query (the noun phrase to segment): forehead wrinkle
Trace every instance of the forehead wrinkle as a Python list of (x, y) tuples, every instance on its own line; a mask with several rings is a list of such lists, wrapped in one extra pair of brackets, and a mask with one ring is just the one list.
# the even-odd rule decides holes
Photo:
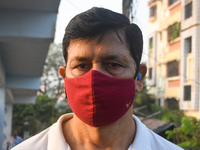
[(81, 62), (91, 60), (91, 57), (85, 56), (75, 56), (71, 62), (69, 63), (77, 62)]
[(122, 55), (114, 55), (112, 54), (108, 55), (110, 54), (106, 54), (100, 58), (104, 61), (109, 60), (119, 60), (125, 62), (123, 63), (128, 63), (128, 59)]

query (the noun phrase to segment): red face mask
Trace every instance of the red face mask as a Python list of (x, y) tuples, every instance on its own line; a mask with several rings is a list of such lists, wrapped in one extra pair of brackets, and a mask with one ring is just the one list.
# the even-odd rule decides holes
[(105, 126), (115, 122), (123, 116), (128, 110), (132, 106), (135, 94), (135, 83), (134, 79), (124, 79), (114, 78), (106, 75), (96, 70), (92, 70), (79, 77), (75, 78), (65, 78), (65, 88), (68, 102), (72, 110), (77, 117), (81, 120), (87, 124), (91, 126), (98, 127)]

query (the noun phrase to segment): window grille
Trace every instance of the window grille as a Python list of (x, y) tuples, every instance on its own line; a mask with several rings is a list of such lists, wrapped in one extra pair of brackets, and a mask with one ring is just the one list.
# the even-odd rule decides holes
[(184, 86), (184, 101), (191, 101), (191, 85), (186, 85), (188, 86)]
[(178, 67), (179, 69), (178, 65), (178, 61), (175, 60), (175, 61), (168, 62), (167, 65), (167, 73), (168, 77), (178, 76), (179, 74), (179, 72)]
[(186, 5), (185, 6), (185, 19), (187, 19), (192, 16), (192, 2), (191, 2)]
[(149, 68), (149, 79), (152, 79), (152, 68)]
[(150, 19), (152, 17), (156, 17), (157, 6), (155, 5), (151, 7), (150, 10)]
[(177, 1), (179, 0), (169, 0), (169, 6), (170, 6), (176, 2)]

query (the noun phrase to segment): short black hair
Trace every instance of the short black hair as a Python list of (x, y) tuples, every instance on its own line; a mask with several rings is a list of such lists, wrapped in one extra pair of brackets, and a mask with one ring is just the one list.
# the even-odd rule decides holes
[[(67, 62), (68, 52), (68, 48), (71, 40), (80, 39), (91, 39), (99, 36), (101, 41), (101, 38), (109, 31), (114, 31), (120, 40), (122, 41), (119, 35), (119, 31), (123, 31), (125, 36), (125, 42), (130, 51), (130, 53), (136, 64), (136, 69), (137, 67), (136, 74), (138, 72), (142, 54), (143, 48), (143, 38), (142, 33), (139, 27), (135, 24), (130, 22), (129, 18), (123, 15), (104, 8), (93, 7), (93, 8), (86, 11), (77, 15), (70, 21), (65, 30), (65, 34), (63, 40), (63, 54), (65, 61), (66, 64)], [(134, 79), (137, 76), (135, 75)]]

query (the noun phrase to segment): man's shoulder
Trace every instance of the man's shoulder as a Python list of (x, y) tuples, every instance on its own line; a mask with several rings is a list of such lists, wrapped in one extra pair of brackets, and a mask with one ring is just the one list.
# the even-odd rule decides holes
[(45, 130), (26, 140), (13, 148), (12, 150), (29, 150), (31, 148), (33, 150), (46, 149), (48, 141), (48, 136), (49, 128)]
[(133, 116), (133, 117), (136, 122), (137, 129), (136, 134), (136, 135), (135, 139), (133, 143), (133, 147), (136, 149), (156, 150), (161, 150), (159, 149), (166, 150), (183, 150), (183, 149), (160, 136), (148, 128), (135, 116)]
[(23, 140), (22, 137), (18, 136), (17, 135), (17, 140)]
[(11, 150), (42, 150), (47, 149), (51, 150), (58, 149), (64, 149), (68, 148), (68, 146), (65, 141), (62, 131), (62, 122), (71, 119), (73, 116), (73, 114), (66, 114), (62, 116), (61, 116), (56, 123), (55, 123), (51, 126), (45, 130), (34, 136), (26, 140), (15, 147)]
[(170, 150), (168, 149), (172, 150), (183, 150), (182, 148), (167, 140), (155, 133), (149, 129), (150, 139), (151, 143), (151, 147), (154, 149)]

